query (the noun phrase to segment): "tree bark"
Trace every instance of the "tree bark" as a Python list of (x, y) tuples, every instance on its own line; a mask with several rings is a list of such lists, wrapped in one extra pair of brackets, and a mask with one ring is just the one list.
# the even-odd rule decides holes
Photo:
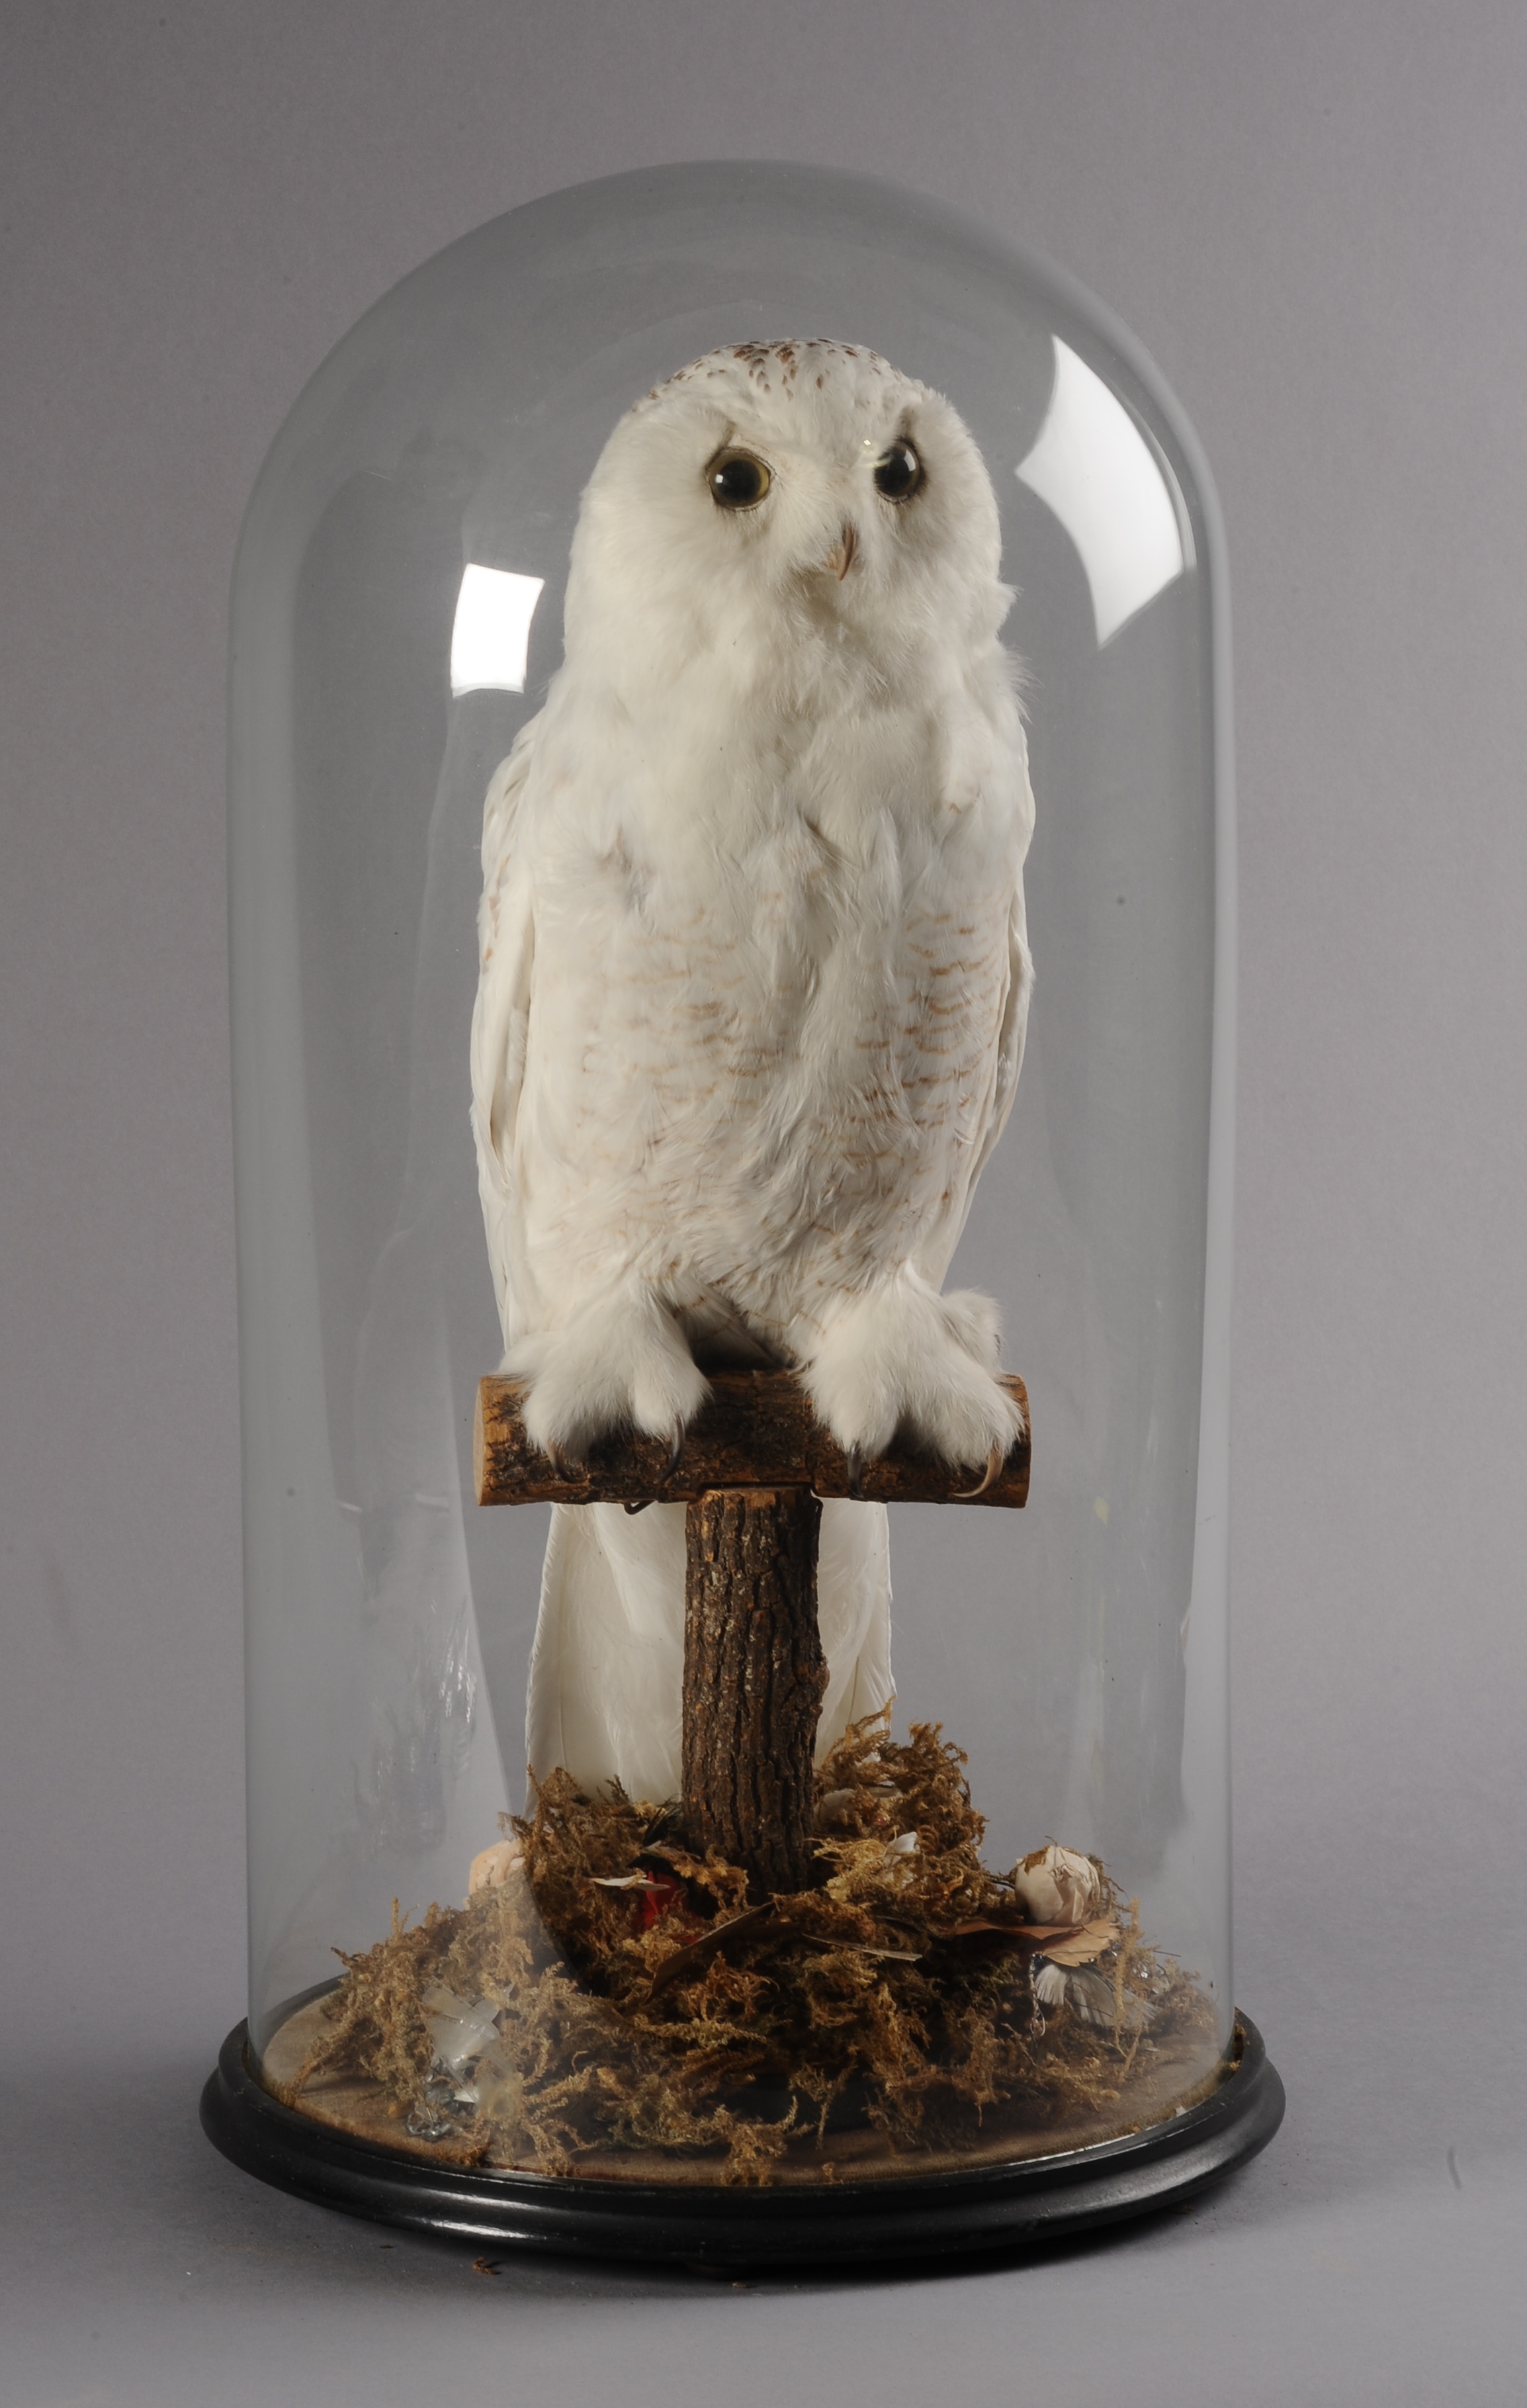
[(857, 1497), (871, 1500), (958, 1502), (1018, 1509), (1027, 1501), (1030, 1462), (1026, 1392), (1020, 1379), (1007, 1374), (1001, 1382), (1024, 1414), (1024, 1433), (989, 1480), (985, 1465), (958, 1469), (897, 1437), (884, 1454), (854, 1466), (816, 1417), (803, 1385), (788, 1371), (712, 1372), (709, 1398), (683, 1434), (678, 1462), (670, 1463), (668, 1440), (627, 1432), (595, 1440), (581, 1462), (556, 1464), (531, 1445), (521, 1416), (521, 1384), (498, 1374), (479, 1381), (475, 1447), (478, 1503), (688, 1500), (713, 1490), (808, 1486), (821, 1498)]
[(827, 1670), (817, 1625), (817, 1562), (821, 1503), (806, 1487), (711, 1490), (688, 1504), (686, 1611), (682, 1737), (682, 1794), (689, 1845), (700, 1854), (711, 1847), (748, 1870), (759, 1894), (795, 1892), (812, 1884), (814, 1746)]

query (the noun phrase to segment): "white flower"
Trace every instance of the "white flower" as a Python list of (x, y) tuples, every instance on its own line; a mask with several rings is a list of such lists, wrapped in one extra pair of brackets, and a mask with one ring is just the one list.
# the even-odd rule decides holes
[(920, 1855), (920, 1842), (916, 1831), (903, 1833), (886, 1844), (882, 1858), (884, 1876), (893, 1887), (904, 1887), (915, 1878), (916, 1869), (914, 1860)]
[(494, 1842), (478, 1854), (472, 1860), (469, 1871), (469, 1898), (480, 1890), (501, 1886), (524, 1867), (523, 1846), (517, 1837)]
[(1066, 1979), (1063, 1970), (1040, 1957), (1034, 1971), (1033, 1987), (1035, 1998), (1042, 2006), (1056, 2009), (1064, 2003), (1066, 1993)]
[(1014, 1888), (1031, 1921), (1042, 1925), (1079, 1926), (1099, 1915), (1106, 1903), (1105, 1885), (1097, 1866), (1087, 1856), (1053, 1842), (1027, 1856), (1013, 1872)]
[(489, 2000), (464, 2001), (442, 1984), (435, 1984), (421, 1995), (428, 2031), (437, 2057), (455, 2075), (479, 2056), (497, 2036), (496, 2009)]

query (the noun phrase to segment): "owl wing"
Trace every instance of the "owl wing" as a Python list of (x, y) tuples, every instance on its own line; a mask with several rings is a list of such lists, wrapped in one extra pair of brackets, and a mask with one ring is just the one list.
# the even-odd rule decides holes
[(1033, 979), (1032, 960), (1026, 939), (1026, 910), (1020, 870), (1010, 907), (1008, 929), (1008, 981), (998, 1040), (992, 1102), (987, 1128), (978, 1149), (970, 1184), (972, 1191), (1005, 1128), (1012, 1108), (1023, 1057)]
[(520, 837), (521, 807), (534, 755), (538, 718), (528, 723), (491, 781), (485, 799), (482, 846), (483, 887), (479, 911), (479, 977), (471, 1034), (472, 1114), (486, 1238), (506, 1344), (509, 1343), (524, 1283), (519, 1264), (515, 1138), (525, 1061), (535, 943), (532, 882)]

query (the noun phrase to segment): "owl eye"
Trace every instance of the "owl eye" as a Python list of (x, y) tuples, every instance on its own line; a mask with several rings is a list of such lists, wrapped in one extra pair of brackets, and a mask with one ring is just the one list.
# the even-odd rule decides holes
[(892, 444), (875, 463), (872, 479), (878, 490), (884, 497), (898, 503), (909, 500), (920, 491), (925, 480), (925, 471), (920, 456), (910, 441), (901, 438)]
[(712, 497), (719, 508), (730, 510), (747, 509), (758, 504), (769, 491), (772, 480), (771, 472), (765, 464), (754, 455), (739, 451), (723, 453), (711, 463), (706, 478)]

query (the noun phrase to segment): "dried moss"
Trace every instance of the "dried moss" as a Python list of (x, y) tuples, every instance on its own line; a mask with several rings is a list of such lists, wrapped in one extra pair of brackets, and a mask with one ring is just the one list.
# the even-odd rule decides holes
[(1036, 1956), (1012, 1881), (981, 1863), (984, 1821), (972, 1805), (961, 1752), (930, 1725), (898, 1743), (878, 1717), (848, 1732), (818, 1771), (819, 1886), (795, 1895), (753, 1899), (741, 1869), (686, 1850), (675, 1809), (633, 1801), (618, 1789), (589, 1798), (560, 1771), (538, 1790), (533, 1819), (505, 1818), (524, 1842), (525, 1870), (457, 1908), (438, 1908), (354, 1956), (323, 2009), (327, 2030), (283, 2092), (293, 2104), (319, 2076), (344, 2074), (375, 2082), (410, 2134), (454, 2158), (566, 2172), (630, 2152), (709, 2160), (722, 2181), (768, 2182), (785, 2159), (834, 2171), (956, 2150), (983, 2129), (1055, 2133), (1115, 2108), (1120, 2123), (1160, 2053), (1213, 2048), (1214, 2011), (1194, 1981), (1148, 1944), (1101, 1869), (1118, 1935), (1092, 1964), (1034, 1983)]

